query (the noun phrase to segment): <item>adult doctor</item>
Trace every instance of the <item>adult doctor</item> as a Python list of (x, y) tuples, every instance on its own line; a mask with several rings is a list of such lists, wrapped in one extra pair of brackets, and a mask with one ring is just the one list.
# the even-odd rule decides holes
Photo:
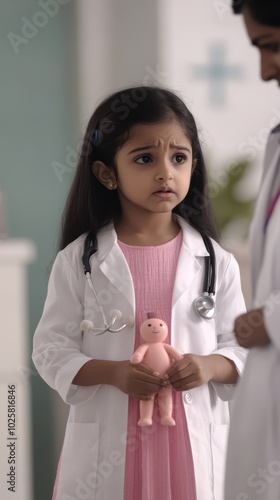
[[(238, 267), (234, 258), (217, 243), (207, 190), (205, 166), (194, 118), (181, 99), (169, 90), (153, 87), (138, 87), (117, 92), (103, 101), (97, 108), (89, 122), (81, 156), (67, 206), (61, 248), (53, 267), (44, 311), (34, 337), (33, 360), (41, 376), (71, 406), (67, 425), (54, 497), (58, 500), (155, 500), (222, 500), (225, 454), (229, 417), (229, 402), (234, 396), (235, 384), (242, 370), (246, 356), (245, 350), (238, 346), (231, 331), (234, 318), (245, 310)], [(170, 334), (167, 341), (183, 354), (182, 359), (170, 367), (167, 380), (141, 364), (133, 366), (129, 360), (140, 342), (139, 327), (149, 312), (154, 312), (168, 324)], [(155, 415), (151, 427), (139, 428), (139, 400), (151, 400), (167, 383), (172, 385), (175, 426), (168, 427)], [(207, 268), (209, 253), (202, 236), (213, 242), (216, 272), (215, 291), (216, 314), (205, 319), (195, 311), (194, 302), (204, 289), (204, 277), (211, 273)], [(90, 258), (91, 280), (87, 283), (82, 263), (86, 235), (91, 229), (95, 251)], [(122, 312), (113, 326), (114, 330), (126, 325), (122, 331), (101, 333), (112, 309)]]
[[(275, 500), (280, 498), (280, 393), (279, 389), (280, 373), (280, 125), (272, 130), (268, 140), (264, 163), (263, 176), (251, 228), (252, 264), (252, 273), (254, 309), (237, 318), (235, 322), (235, 334), (240, 345), (250, 349), (246, 367), (238, 388), (232, 416), (229, 439), (225, 495), (226, 500)], [(275, 80), (280, 86), (280, 4), (274, 0), (238, 0), (232, 3), (235, 13), (242, 13), (246, 28), (251, 42), (260, 51), (261, 65), (261, 76), (264, 81)]]

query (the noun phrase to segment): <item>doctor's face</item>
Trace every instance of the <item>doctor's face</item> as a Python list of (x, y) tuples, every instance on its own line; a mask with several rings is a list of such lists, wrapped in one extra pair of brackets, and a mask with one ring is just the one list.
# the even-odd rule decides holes
[(115, 160), (118, 175), (117, 188), (123, 212), (127, 211), (137, 213), (163, 213), (170, 212), (185, 198), (189, 189), (192, 170), (192, 149), (190, 141), (180, 123), (175, 119), (166, 122), (150, 124), (140, 124), (133, 127), (130, 131), (129, 138), (116, 155)]
[(274, 79), (277, 81), (280, 87), (280, 27), (275, 27), (261, 24), (253, 18), (248, 8), (245, 6), (242, 12), (247, 31), (253, 45), (257, 47), (260, 53), (261, 76), (264, 81), (268, 81)]

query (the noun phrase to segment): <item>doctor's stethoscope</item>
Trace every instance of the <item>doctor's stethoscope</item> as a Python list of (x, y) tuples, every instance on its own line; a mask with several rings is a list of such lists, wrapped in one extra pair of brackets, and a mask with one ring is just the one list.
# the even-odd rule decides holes
[[(91, 277), (91, 273), (90, 260), (91, 256), (97, 252), (97, 241), (95, 236), (91, 233), (89, 233), (85, 240), (84, 249), (82, 260), (85, 275), (89, 286), (92, 290), (103, 318), (104, 327), (95, 328), (93, 322), (88, 320), (83, 320), (80, 326), (82, 331), (89, 332), (94, 335), (100, 335), (106, 332), (116, 333), (121, 332), (124, 328), (133, 326), (135, 320), (131, 319), (127, 320), (122, 326), (116, 329), (112, 328), (116, 321), (122, 317), (122, 314), (120, 310), (114, 309), (110, 311), (110, 321), (108, 321), (106, 314), (93, 284)], [(202, 295), (196, 298), (193, 303), (196, 313), (201, 317), (208, 320), (213, 318), (215, 316), (216, 308), (214, 297), (215, 293), (216, 271), (216, 262), (214, 249), (210, 238), (205, 235), (201, 235), (209, 255), (204, 257), (205, 267), (203, 290)]]

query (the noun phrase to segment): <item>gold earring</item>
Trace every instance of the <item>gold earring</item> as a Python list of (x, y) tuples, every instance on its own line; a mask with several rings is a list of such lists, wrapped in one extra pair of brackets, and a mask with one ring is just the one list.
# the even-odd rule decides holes
[(109, 188), (107, 189), (113, 190), (115, 186), (115, 183), (112, 181), (110, 181), (107, 186)]

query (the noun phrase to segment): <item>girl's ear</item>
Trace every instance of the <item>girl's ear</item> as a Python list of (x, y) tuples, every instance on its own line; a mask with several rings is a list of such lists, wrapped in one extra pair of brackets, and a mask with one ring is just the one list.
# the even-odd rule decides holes
[(114, 172), (109, 168), (102, 162), (100, 161), (96, 161), (95, 163), (94, 161), (92, 168), (93, 172), (96, 177), (107, 189), (112, 190), (116, 189), (117, 188), (117, 184)]
[(192, 173), (193, 173), (197, 165), (197, 159), (195, 159), (193, 160), (192, 169)]

